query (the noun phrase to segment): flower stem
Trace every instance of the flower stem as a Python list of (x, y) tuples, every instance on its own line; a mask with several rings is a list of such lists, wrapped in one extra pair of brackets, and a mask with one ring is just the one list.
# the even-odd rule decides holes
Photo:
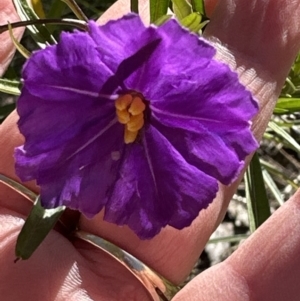
[[(80, 20), (66, 19), (39, 19), (37, 20), (32, 20), (15, 22), (10, 24), (11, 28), (15, 28), (39, 24), (52, 24), (67, 25), (79, 28), (80, 29), (86, 31), (87, 29), (87, 24), (84, 22)], [(9, 26), (10, 25), (6, 24), (0, 26), (0, 34), (8, 30), (9, 30)]]

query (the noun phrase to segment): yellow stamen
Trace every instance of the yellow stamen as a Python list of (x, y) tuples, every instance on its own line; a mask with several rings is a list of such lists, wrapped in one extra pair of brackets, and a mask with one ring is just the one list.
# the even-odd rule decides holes
[(118, 121), (122, 124), (127, 124), (130, 120), (130, 116), (129, 112), (125, 109), (126, 110), (118, 110), (117, 108), (116, 112), (117, 118), (118, 116)]
[(115, 101), (116, 113), (119, 122), (125, 125), (124, 138), (125, 143), (127, 144), (131, 143), (135, 141), (138, 135), (139, 131), (144, 125), (144, 113), (146, 106), (141, 97), (136, 95), (132, 96), (132, 94), (126, 94), (121, 96)]
[(133, 99), (131, 104), (128, 110), (133, 116), (141, 114), (144, 110), (145, 110), (146, 106), (143, 101), (139, 96), (135, 96)]
[(115, 105), (115, 107), (119, 110), (121, 111), (127, 109), (131, 103), (133, 99), (132, 95), (128, 94), (126, 94), (121, 96), (116, 100)]
[(142, 112), (141, 114), (133, 116), (131, 116), (130, 120), (127, 124), (127, 129), (130, 131), (138, 131), (143, 127), (144, 123), (144, 116)]
[(127, 127), (128, 126), (125, 126), (124, 139), (125, 144), (127, 144), (131, 143), (135, 141), (138, 134), (138, 131), (134, 131), (134, 132), (128, 130)]

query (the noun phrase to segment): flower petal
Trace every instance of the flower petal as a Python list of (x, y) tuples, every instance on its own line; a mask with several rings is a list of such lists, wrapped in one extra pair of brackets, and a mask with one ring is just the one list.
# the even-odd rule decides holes
[[(141, 44), (141, 35), (143, 35), (146, 30), (146, 28), (142, 22), (138, 15), (132, 14), (127, 14), (120, 19), (107, 22), (104, 26), (100, 26), (93, 21), (89, 21), (89, 32), (91, 37), (97, 45), (98, 50), (102, 61), (104, 61), (111, 67), (113, 72), (115, 72), (118, 66), (124, 59), (129, 57), (137, 51)], [(111, 49), (115, 49), (112, 53)]]
[[(223, 138), (211, 132), (202, 126), (200, 122), (192, 121), (185, 123), (181, 123), (176, 120), (161, 118), (160, 123), (153, 120), (152, 123), (161, 134), (165, 136), (179, 153), (184, 157), (186, 161), (198, 168), (208, 175), (213, 177), (225, 185), (229, 184), (235, 180), (239, 174), (244, 164), (243, 159), (240, 159), (234, 147), (230, 143), (226, 144)], [(256, 144), (252, 143), (252, 152), (255, 148)]]
[(97, 46), (88, 33), (78, 32), (72, 33), (61, 33), (60, 42), (56, 45), (51, 46), (41, 51), (37, 51), (33, 53), (30, 60), (28, 60), (23, 71), (23, 76), (24, 84), (32, 95), (43, 97), (52, 101), (82, 102), (85, 98), (97, 98), (101, 90), (101, 87), (112, 74), (109, 68), (103, 63), (97, 50)]
[[(142, 91), (147, 100), (152, 101), (158, 99), (171, 91), (177, 91), (177, 86), (181, 79), (189, 76), (190, 70), (195, 70), (203, 69), (211, 60), (215, 53), (215, 49), (205, 41), (194, 34), (192, 34), (182, 27), (178, 23), (175, 19), (171, 19), (163, 25), (157, 28), (156, 33), (160, 36), (161, 42), (151, 57), (147, 57), (143, 67), (141, 68), (126, 81), (127, 86), (138, 91)], [(151, 27), (146, 30), (154, 30)], [(156, 85), (152, 85), (153, 81)]]
[(117, 124), (108, 129), (92, 143), (88, 144), (83, 150), (69, 156), (69, 152), (62, 148), (55, 148), (54, 150), (34, 156), (25, 151), (22, 147), (17, 148), (15, 154), (17, 165), (16, 169), (18, 174), (25, 180), (30, 180), (34, 178), (41, 187), (41, 197), (43, 206), (47, 208), (53, 208), (58, 206), (65, 205), (73, 209), (77, 209), (91, 217), (98, 213), (106, 201), (106, 195), (109, 189), (114, 183), (123, 152), (123, 130), (121, 125)]
[(130, 228), (134, 230), (140, 238), (151, 238), (161, 230), (161, 228), (168, 224), (180, 229), (189, 225), (201, 209), (206, 208), (213, 199), (217, 191), (217, 181), (193, 166), (187, 163), (184, 159), (172, 146), (165, 137), (160, 134), (154, 127), (150, 126), (141, 143), (129, 146), (122, 165), (120, 168), (120, 174), (105, 210), (105, 220), (120, 224), (128, 224)]

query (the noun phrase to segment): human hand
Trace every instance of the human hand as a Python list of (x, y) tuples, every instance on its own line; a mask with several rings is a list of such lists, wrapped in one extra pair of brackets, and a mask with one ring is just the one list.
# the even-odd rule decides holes
[[(74, 245), (54, 231), (28, 262), (21, 262), (16, 265), (12, 265), (15, 238), (21, 226), (20, 216), (28, 214), (30, 204), (10, 191), (3, 188), (1, 194), (3, 235), (6, 239), (2, 244), (3, 252), (0, 260), (3, 270), (0, 291), (11, 300), (27, 299), (32, 300), (44, 299), (47, 292), (50, 300), (90, 300), (84, 295), (89, 295), (92, 300), (148, 300), (139, 283), (127, 276), (127, 272), (99, 251), (78, 242)], [(261, 110), (253, 124), (253, 132), (259, 140), (270, 117), (281, 87), (299, 47), (299, 22), (297, 18), (300, 9), (298, 1), (288, 3), (273, 0), (252, 2), (250, 14), (249, 4), (240, 0), (233, 1), (221, 1), (215, 9), (215, 1), (207, 1), (207, 5), (213, 13), (211, 22), (206, 31), (206, 38), (216, 37), (227, 47), (222, 47), (216, 42), (218, 50), (218, 58), (226, 62), (239, 72), (241, 81), (259, 99)], [(238, 184), (236, 183), (228, 187), (221, 187), (217, 197), (207, 210), (203, 211), (190, 227), (180, 231), (169, 228), (164, 229), (159, 235), (150, 241), (141, 241), (126, 227), (121, 228), (103, 221), (101, 214), (92, 220), (81, 218), (79, 227), (89, 232), (104, 237), (125, 249), (174, 282), (180, 282), (189, 273), (210, 235), (223, 218), (229, 201)], [(289, 216), (287, 227), (281, 227), (280, 239), (285, 239), (285, 244), (291, 253), (296, 253), (299, 248), (295, 242), (296, 234), (291, 237), (287, 235), (296, 231), (296, 204), (299, 197), (295, 196), (294, 201), (289, 203), (256, 233), (252, 237), (249, 243), (245, 244), (229, 259), (225, 263), (202, 274), (179, 293), (174, 300), (225, 300), (225, 295), (217, 295), (220, 287), (229, 287), (235, 296), (228, 294), (228, 300), (247, 300), (245, 295), (238, 295), (247, 288), (255, 300), (268, 300), (269, 295), (262, 299), (264, 289), (272, 281), (278, 280), (280, 275), (270, 273), (265, 282), (260, 281), (260, 287), (252, 286), (254, 275), (260, 272), (259, 268), (265, 264), (275, 270), (282, 267), (283, 261), (281, 257), (284, 252), (278, 252), (278, 261), (272, 264), (268, 260), (266, 250), (259, 250), (255, 267), (245, 264), (243, 259), (254, 254), (255, 249), (262, 246), (266, 238), (267, 231), (277, 231), (284, 216)], [(1, 127), (2, 159), (0, 163), (0, 172), (14, 178), (12, 151), (15, 146), (21, 144), (22, 140), (15, 125), (17, 117), (13, 113)], [(287, 300), (296, 300), (296, 283), (290, 280), (288, 285), (281, 287), (281, 293), (291, 297)], [(283, 262), (296, 269), (298, 263), (290, 256)], [(129, 8), (128, 1), (118, 1), (123, 10), (117, 10), (121, 14), (125, 13), (124, 7)], [(270, 249), (279, 247), (278, 238), (269, 241)], [(270, 300), (283, 300), (278, 292)], [(49, 266), (50, 259), (53, 268), (48, 274), (44, 272)], [(236, 275), (232, 274), (232, 269), (239, 271)], [(241, 282), (240, 274), (247, 282)], [(215, 286), (210, 285), (213, 276)], [(231, 288), (236, 284), (240, 290)], [(12, 290), (12, 286), (19, 288)], [(224, 275), (225, 280), (219, 276)], [(199, 292), (198, 287), (204, 291)]]

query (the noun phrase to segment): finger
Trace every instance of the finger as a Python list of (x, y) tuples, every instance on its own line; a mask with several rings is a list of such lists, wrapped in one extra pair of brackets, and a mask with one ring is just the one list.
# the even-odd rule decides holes
[[(299, 47), (300, 36), (298, 16), (300, 12), (299, 1), (294, 1), (286, 5), (285, 1), (277, 0), (247, 2), (240, 0), (233, 1), (220, 1), (212, 16), (211, 22), (206, 32), (206, 37), (213, 40), (218, 50), (218, 59), (226, 62), (239, 73), (240, 79), (248, 87), (258, 100), (261, 108), (259, 114), (253, 123), (253, 130), (256, 137), (260, 139), (266, 127), (273, 110), (280, 88)], [(229, 187), (221, 187), (217, 197), (207, 210), (200, 212), (199, 216), (189, 228), (179, 231), (167, 227), (156, 237), (150, 241), (141, 241), (126, 227), (121, 228), (103, 221), (103, 215), (100, 214), (90, 221), (83, 218), (81, 225), (86, 230), (104, 237), (129, 251), (172, 281), (179, 282), (189, 273), (211, 234), (223, 218), (228, 204), (239, 182), (238, 180)], [(273, 52), (272, 59), (278, 55), (281, 68), (274, 68), (268, 59), (271, 48)], [(247, 44), (251, 49), (245, 48), (244, 32), (237, 33), (240, 29), (245, 30), (246, 36), (253, 37), (251, 44)], [(272, 23), (276, 23), (267, 40), (270, 46), (263, 44), (266, 35)], [(259, 25), (250, 26), (254, 20), (259, 20)], [(291, 27), (297, 28), (287, 33)]]
[(261, 110), (253, 123), (253, 130), (256, 137), (260, 139), (263, 134), (271, 115), (282, 86), (300, 46), (299, 32), (300, 26), (299, 14), (300, 8), (300, 1), (257, 0), (249, 2), (238, 0), (226, 0), (224, 1), (219, 1), (214, 11), (210, 22), (205, 32), (206, 37), (212, 41), (218, 50), (218, 59), (226, 62), (235, 70), (239, 73), (241, 82), (256, 96), (259, 102)]
[(267, 221), (248, 239), (240, 246), (238, 250), (223, 263), (208, 270), (201, 274), (186, 286), (174, 299), (174, 301), (184, 300), (189, 301), (198, 300), (212, 301), (219, 300), (226, 301), (255, 300), (265, 300), (280, 301), (284, 300), (295, 301), (299, 300), (300, 289), (299, 285), (300, 269), (300, 226), (299, 222), (300, 208), (300, 190)]
[(78, 301), (107, 300), (111, 301), (130, 300), (149, 300), (148, 294), (139, 283), (124, 267), (102, 252), (95, 253), (90, 253), (81, 246), (81, 253), (85, 255), (84, 257), (79, 253), (69, 241), (53, 230), (28, 261), (20, 261), (14, 263), (15, 255), (14, 251), (17, 236), (24, 221), (21, 217), (8, 210), (0, 209), (0, 248), (1, 252), (0, 261), (1, 268), (0, 279), (0, 288), (1, 300), (10, 301), (20, 300), (71, 301)]
[[(15, 52), (15, 48), (9, 36), (9, 32), (6, 32), (0, 35), (0, 76), (2, 76), (7, 68), (7, 67), (12, 59)], [(12, 23), (18, 21), (19, 19), (18, 15), (17, 15), (13, 5), (13, 2), (9, 0), (1, 0), (0, 5), (0, 25), (8, 24), (7, 23), (8, 21)], [(23, 31), (24, 30), (19, 28), (14, 30), (14, 35), (17, 39), (21, 37)]]
[(212, 15), (218, 2), (218, 0), (204, 0), (205, 5), (205, 9), (206, 15), (210, 18)]
[[(13, 158), (14, 149), (17, 145), (21, 145), (23, 143), (24, 139), (19, 132), (17, 126), (18, 116), (15, 111), (0, 125), (0, 138), (1, 136), (0, 145), (1, 152), (0, 169), (0, 173), (1, 173), (21, 183), (21, 180), (16, 176), (14, 168), (14, 156)], [(25, 215), (29, 213), (32, 204), (10, 188), (5, 186), (0, 183), (0, 206)], [(26, 183), (26, 186), (35, 191), (37, 190), (36, 186), (32, 183)]]

